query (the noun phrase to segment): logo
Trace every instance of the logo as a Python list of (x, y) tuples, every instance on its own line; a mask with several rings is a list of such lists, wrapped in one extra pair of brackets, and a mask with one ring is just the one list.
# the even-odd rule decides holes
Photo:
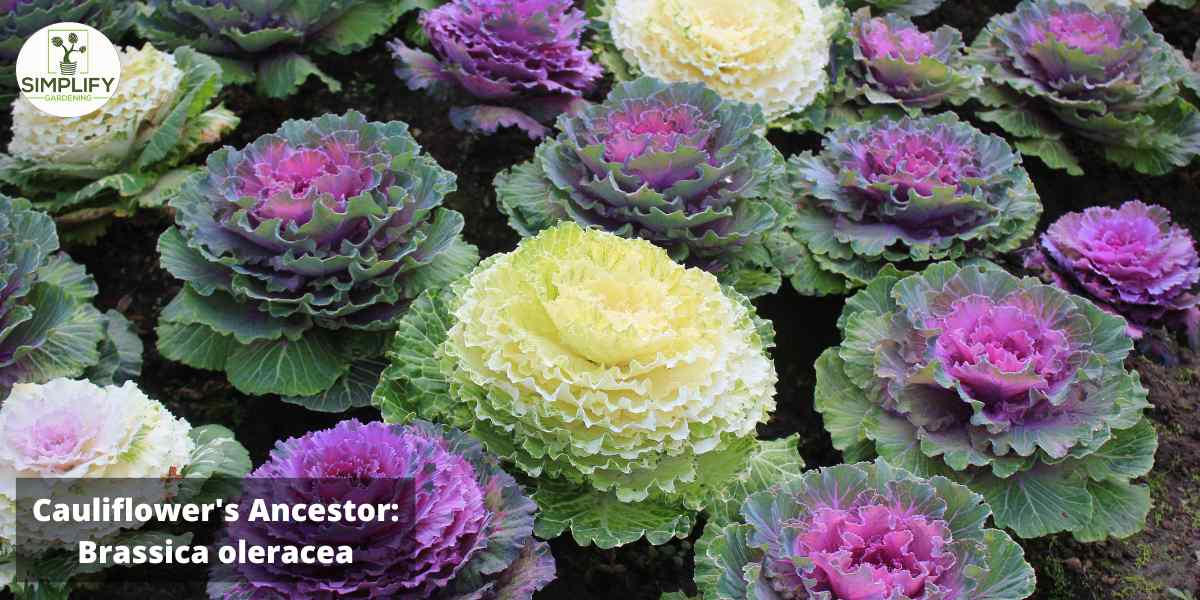
[(17, 82), (22, 95), (42, 112), (59, 117), (77, 117), (91, 113), (103, 106), (115, 93), (120, 80), (120, 60), (116, 49), (103, 33), (87, 25), (77, 23), (65, 22), (44, 27), (26, 40), (18, 56), (16, 64)]

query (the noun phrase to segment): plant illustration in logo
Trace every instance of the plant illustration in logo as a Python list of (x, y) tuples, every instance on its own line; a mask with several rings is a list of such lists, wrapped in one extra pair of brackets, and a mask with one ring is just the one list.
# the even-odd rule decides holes
[(51, 42), (54, 47), (62, 49), (63, 53), (63, 58), (59, 65), (61, 74), (71, 76), (76, 75), (77, 63), (71, 60), (73, 55), (77, 52), (81, 54), (86, 53), (86, 46), (76, 46), (79, 42), (79, 37), (77, 33), (72, 32), (67, 35), (67, 41), (70, 45), (69, 47), (64, 44), (62, 37), (58, 36), (52, 37)]
[[(133, 24), (139, 3), (120, 0), (0, 0), (0, 102), (7, 106), (18, 93), (18, 78), (15, 73), (16, 61), (21, 49), (32, 35), (44, 28), (54, 26), (55, 30), (50, 35), (58, 35), (64, 29), (79, 29), (60, 24), (69, 23), (84, 23), (97, 30), (114, 44), (120, 42)], [(59, 52), (47, 44), (47, 52), (51, 59), (57, 58)], [(48, 65), (48, 70), (54, 70), (53, 65)]]

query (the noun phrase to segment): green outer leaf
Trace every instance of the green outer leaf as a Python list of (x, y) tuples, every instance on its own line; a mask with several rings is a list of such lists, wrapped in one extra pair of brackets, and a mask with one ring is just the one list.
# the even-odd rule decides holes
[(589, 485), (579, 485), (561, 480), (537, 480), (533, 485), (532, 497), (541, 510), (535, 525), (535, 535), (545, 539), (556, 537), (569, 528), (576, 543), (583, 546), (595, 544), (600, 550), (617, 547), (645, 538), (653, 545), (664, 544), (672, 538), (684, 538), (692, 531), (694, 516), (684, 506), (657, 498), (634, 503), (620, 501), (613, 492), (601, 492)]
[(160, 235), (157, 245), (161, 266), (175, 277), (188, 283), (190, 287), (202, 295), (209, 295), (215, 290), (229, 288), (231, 277), (227, 267), (208, 261), (198, 252), (189, 246), (179, 229), (172, 225)]
[[(782, 439), (766, 441), (753, 441), (755, 447), (744, 468), (723, 486), (714, 491), (707, 500), (705, 507), (708, 517), (706, 528), (722, 526), (737, 519), (742, 504), (750, 495), (762, 491), (779, 482), (800, 474), (804, 466), (804, 462), (797, 449), (799, 434)], [(701, 475), (705, 474), (701, 463)]]
[(295, 94), (303, 83), (311, 76), (315, 76), (333, 92), (341, 92), (341, 84), (321, 70), (308, 57), (292, 52), (274, 56), (259, 63), (257, 77), (257, 92), (267, 97), (281, 99)]
[(260, 310), (255, 305), (241, 302), (225, 292), (217, 291), (205, 297), (189, 284), (185, 284), (178, 294), (163, 310), (161, 316), (162, 321), (183, 324), (202, 324), (221, 334), (232, 336), (241, 344), (282, 339), (296, 340), (311, 328), (306, 318), (276, 318)]
[(966, 575), (977, 583), (977, 588), (973, 591), (970, 600), (1012, 600), (1028, 598), (1036, 591), (1036, 575), (1030, 564), (1026, 562), (1023, 549), (1005, 532), (988, 528), (984, 533), (984, 544), (988, 561), (981, 567), (972, 565), (966, 569)]
[(975, 471), (966, 483), (971, 489), (984, 495), (993, 511), (995, 523), (999, 527), (1011, 529), (1021, 538), (1032, 538), (1059, 532), (1080, 530), (1087, 526), (1094, 510), (1094, 502), (1088, 488), (1086, 477), (1079, 471), (1069, 471), (1061, 467), (1038, 465), (1032, 469), (1018, 472), (1007, 478), (999, 478), (984, 470)]
[(197, 503), (209, 502), (219, 498), (230, 498), (240, 490), (239, 480), (247, 475), (253, 467), (248, 451), (236, 440), (233, 432), (221, 425), (207, 425), (194, 428), (188, 433), (195, 446), (189, 458), (188, 464), (183, 470), (178, 501)]
[(1157, 435), (1153, 426), (1148, 419), (1142, 418), (1133, 428), (1114, 431), (1111, 439), (1093, 453), (1081, 460), (1081, 467), (1086, 470), (1090, 478), (1097, 481), (1108, 480), (1127, 480), (1143, 476), (1149, 472), (1153, 466), (1155, 453), (1157, 448)]
[(350, 360), (337, 352), (334, 337), (338, 334), (319, 329), (313, 329), (297, 340), (284, 339), (255, 341), (247, 345), (238, 345), (228, 357), (225, 367), (229, 380), (239, 391), (252, 395), (275, 394), (294, 396), (304, 396), (320, 394), (335, 384), (350, 369)]
[(35, 286), (27, 297), (27, 302), (36, 308), (32, 319), (21, 324), (10, 335), (10, 341), (26, 338), (43, 340), (36, 346), (18, 347), (14, 363), (20, 371), (25, 373), (25, 381), (43, 382), (56, 377), (76, 377), (82, 375), (86, 367), (97, 363), (100, 359), (99, 346), (104, 336), (101, 313), (95, 308), (70, 297), (67, 290), (42, 281)]
[(1100, 481), (1090, 480), (1087, 483), (1087, 492), (1091, 495), (1093, 503), (1093, 512), (1085, 527), (1071, 531), (1074, 538), (1082, 542), (1093, 542), (1102, 541), (1111, 536), (1117, 538), (1126, 538), (1142, 530), (1152, 504), (1150, 491), (1147, 486), (1130, 484), (1128, 481), (1109, 480)]
[(1019, 139), (1013, 141), (1014, 147), (1020, 151), (1023, 155), (1036, 157), (1040, 159), (1048, 166), (1053, 169), (1066, 170), (1068, 174), (1075, 176), (1082, 176), (1084, 172), (1077, 157), (1064, 143), (1058, 140), (1042, 139)]
[(372, 403), (380, 409), (385, 423), (405, 423), (417, 417), (469, 430), (475, 419), (473, 412), (465, 404), (452, 399), (449, 383), (438, 356), (438, 350), (453, 322), (451, 311), (454, 300), (454, 292), (446, 288), (426, 290), (412, 303), (403, 317), (398, 321), (396, 334), (387, 356), (391, 364), (381, 375), (380, 383), (373, 394)]
[[(494, 185), (499, 210), (508, 217), (508, 224), (523, 237), (532, 236), (556, 223), (570, 218), (563, 207), (563, 203), (554, 199), (562, 193), (549, 182), (541, 166), (541, 161), (536, 159), (515, 166), (497, 174), (494, 180)], [(537, 150), (545, 152), (548, 146), (542, 145)]]
[(164, 357), (198, 369), (223, 370), (227, 359), (237, 345), (236, 340), (231, 336), (220, 334), (203, 324), (184, 324), (161, 321), (157, 328), (157, 348)]
[(373, 394), (380, 382), (380, 376), (388, 364), (383, 358), (366, 358), (357, 360), (351, 363), (348, 371), (330, 388), (315, 396), (285, 396), (280, 398), (285, 402), (302, 406), (313, 411), (334, 413), (371, 405)]
[(253, 65), (245, 61), (219, 56), (211, 56), (212, 59), (218, 63), (221, 68), (222, 78), (223, 85), (239, 85), (251, 83), (255, 81), (255, 70)]
[(110, 310), (103, 314), (105, 329), (105, 338), (100, 347), (100, 358), (97, 364), (90, 367), (85, 371), (84, 377), (97, 385), (118, 385), (137, 378), (141, 374), (143, 345), (132, 325), (122, 314), (115, 310)]
[(723, 527), (706, 526), (703, 534), (696, 544), (695, 581), (698, 589), (705, 600), (743, 600), (747, 598), (755, 598), (759, 600), (779, 600), (775, 594), (759, 595), (753, 593), (754, 589), (750, 582), (758, 578), (759, 563), (763, 558), (762, 551), (747, 546), (747, 539), (753, 530), (751, 526), (739, 523), (732, 523)]
[(317, 52), (330, 52), (344, 55), (361, 50), (369, 46), (376, 37), (388, 31), (396, 22), (401, 15), (416, 7), (416, 0), (368, 0), (350, 4), (350, 9), (338, 18), (338, 20), (321, 31), (312, 41)]
[(221, 70), (216, 62), (188, 47), (181, 47), (174, 52), (178, 67), (185, 72), (179, 86), (183, 92), (176, 104), (143, 146), (133, 169), (139, 171), (149, 169), (170, 156), (178, 145), (186, 139), (184, 132), (190, 122), (203, 112), (221, 89)]
[[(838, 348), (829, 348), (824, 351), (816, 362), (816, 387), (814, 393), (814, 407), (823, 417), (825, 429), (830, 433), (833, 446), (844, 453), (856, 448), (868, 439), (868, 432), (878, 425), (878, 409), (869, 398), (867, 394), (846, 376), (844, 360), (838, 354)], [(846, 457), (846, 460), (854, 460), (860, 457)]]
[[(460, 235), (455, 235), (447, 247), (438, 253), (430, 263), (409, 273), (401, 282), (405, 297), (414, 298), (427, 289), (441, 288), (469, 273), (479, 263), (479, 252), (477, 247), (467, 242)], [(462, 215), (455, 211), (447, 210), (443, 213), (452, 222), (456, 224), (455, 231), (461, 230), (463, 219)]]

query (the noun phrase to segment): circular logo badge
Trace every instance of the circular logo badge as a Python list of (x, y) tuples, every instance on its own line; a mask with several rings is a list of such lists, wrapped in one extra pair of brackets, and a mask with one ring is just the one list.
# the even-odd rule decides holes
[(42, 112), (59, 117), (79, 117), (99, 109), (116, 93), (120, 78), (121, 67), (118, 52), (104, 34), (85, 24), (65, 22), (44, 27), (24, 42), (16, 62), (17, 82), (22, 96)]

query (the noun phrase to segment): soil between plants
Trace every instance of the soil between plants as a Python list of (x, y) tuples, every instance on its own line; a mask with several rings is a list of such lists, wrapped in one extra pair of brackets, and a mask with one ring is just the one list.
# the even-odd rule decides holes
[[(1146, 530), (1129, 539), (1081, 545), (1065, 535), (1021, 542), (1038, 575), (1037, 600), (1122, 600), (1176, 598), (1169, 590), (1200, 595), (1200, 356), (1181, 350), (1182, 363), (1170, 367), (1141, 356), (1128, 360), (1150, 391), (1150, 416), (1160, 436), (1155, 469), (1147, 479), (1155, 500)], [(244, 120), (225, 143), (240, 148), (290, 118), (308, 118), (355, 109), (375, 120), (408, 121), (417, 140), (446, 168), (458, 174), (458, 189), (446, 203), (466, 216), (465, 236), (486, 255), (513, 249), (518, 239), (497, 209), (490, 182), (498, 171), (531, 158), (535, 144), (518, 131), (480, 138), (451, 128), (445, 106), (403, 88), (382, 41), (355, 56), (320, 59), (321, 67), (345, 84), (342, 93), (333, 93), (311, 81), (294, 97), (281, 101), (258, 98), (241, 89), (226, 89), (222, 100)], [(272, 398), (246, 397), (230, 387), (221, 374), (193, 369), (163, 359), (156, 351), (154, 327), (161, 309), (179, 289), (179, 283), (159, 267), (155, 248), (158, 235), (170, 224), (168, 216), (144, 212), (134, 219), (116, 224), (96, 246), (68, 249), (99, 281), (101, 309), (118, 308), (135, 323), (146, 349), (141, 388), (194, 424), (219, 423), (231, 427), (259, 465), (276, 441), (329, 426), (344, 418), (377, 419), (372, 408), (336, 415), (310, 412)], [(755, 301), (761, 315), (774, 321), (778, 344), (773, 353), (779, 376), (777, 415), (759, 431), (766, 439), (801, 433), (800, 451), (809, 468), (841, 462), (812, 407), (813, 363), (822, 350), (840, 342), (834, 325), (844, 300), (803, 298), (786, 286), (780, 293)], [(690, 538), (655, 547), (643, 542), (608, 551), (578, 547), (566, 536), (551, 542), (558, 566), (558, 580), (536, 596), (540, 599), (592, 599), (651, 600), (668, 591), (693, 591), (691, 545), (700, 532), (699, 526)], [(1134, 197), (1168, 207), (1178, 221), (1200, 236), (1200, 168), (1194, 166), (1163, 177), (1146, 177), (1114, 169), (1085, 150), (1087, 176), (1077, 178), (1047, 169), (1036, 159), (1026, 162), (1045, 206), (1042, 228), (1064, 213), (1094, 205), (1115, 205)], [(75, 599), (205, 598), (202, 569), (114, 569), (79, 581)], [(970, 41), (992, 14), (1011, 11), (1015, 0), (953, 1), (919, 21), (922, 26), (954, 25)], [(1192, 50), (1200, 33), (1200, 14), (1155, 7), (1148, 12), (1156, 27), (1177, 48)], [(820, 136), (771, 133), (771, 140), (787, 155), (819, 147)], [(0, 118), (0, 140), (10, 139), (8, 114)], [(406, 20), (383, 39), (393, 38), (407, 27)]]

